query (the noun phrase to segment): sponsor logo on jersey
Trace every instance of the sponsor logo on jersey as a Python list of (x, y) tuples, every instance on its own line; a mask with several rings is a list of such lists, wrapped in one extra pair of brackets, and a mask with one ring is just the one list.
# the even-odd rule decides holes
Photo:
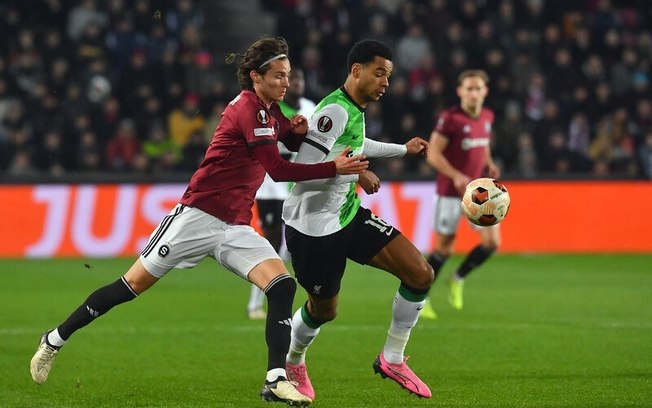
[(328, 138), (326, 136), (319, 133), (313, 130), (309, 130), (308, 135), (309, 138), (321, 142), (321, 144), (325, 144), (328, 142)]
[(270, 128), (254, 128), (254, 135), (257, 136), (273, 136), (274, 134), (274, 129)]
[(317, 126), (317, 128), (320, 132), (324, 133), (328, 132), (332, 129), (333, 123), (331, 118), (327, 116), (323, 116), (318, 119)]
[(258, 111), (257, 115), (257, 119), (260, 123), (264, 125), (268, 123), (269, 121), (269, 117), (267, 113), (264, 109), (262, 109)]
[(484, 147), (489, 145), (489, 138), (463, 138), (461, 144), (461, 148), (464, 150), (469, 150), (473, 148), (480, 147)]
[(160, 246), (158, 251), (158, 255), (163, 258), (167, 256), (170, 252), (170, 246), (166, 244), (165, 244), (161, 246)]

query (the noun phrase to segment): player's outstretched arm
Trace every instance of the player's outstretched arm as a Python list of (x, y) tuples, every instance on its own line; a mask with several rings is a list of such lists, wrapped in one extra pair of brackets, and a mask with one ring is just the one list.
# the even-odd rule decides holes
[(349, 156), (351, 149), (350, 147), (347, 147), (337, 156), (333, 160), (336, 166), (336, 173), (340, 175), (360, 174), (368, 168), (369, 163), (364, 155), (359, 155)]

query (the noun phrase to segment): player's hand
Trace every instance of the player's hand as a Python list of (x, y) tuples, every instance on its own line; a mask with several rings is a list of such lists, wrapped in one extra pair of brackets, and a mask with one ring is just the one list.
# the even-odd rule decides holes
[(415, 137), (404, 144), (407, 148), (407, 154), (415, 155), (419, 154), (427, 158), (429, 143), (423, 139), (419, 137)]
[(290, 120), (291, 130), (293, 133), (302, 135), (307, 133), (308, 129), (308, 121), (306, 117), (302, 115), (294, 115)]
[(457, 191), (462, 195), (464, 194), (466, 187), (471, 181), (470, 177), (469, 177), (464, 174), (460, 173), (455, 177), (453, 179), (453, 183)]
[(373, 172), (369, 170), (364, 170), (359, 176), (358, 184), (362, 187), (365, 192), (370, 195), (375, 193), (379, 191), (380, 185), (380, 180)]
[(342, 175), (355, 174), (359, 174), (366, 170), (369, 164), (365, 156), (361, 155), (349, 156), (353, 150), (348, 145), (340, 155), (336, 156), (333, 161), (335, 162), (336, 166), (336, 173)]

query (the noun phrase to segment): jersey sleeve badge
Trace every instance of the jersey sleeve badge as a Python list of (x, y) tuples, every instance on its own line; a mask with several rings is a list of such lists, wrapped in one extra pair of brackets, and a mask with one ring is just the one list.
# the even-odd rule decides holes
[(264, 109), (260, 109), (257, 113), (257, 119), (260, 123), (264, 125), (268, 123), (269, 121), (269, 117), (267, 113)]
[(320, 132), (325, 133), (329, 132), (332, 128), (333, 126), (333, 122), (331, 118), (327, 116), (323, 116), (318, 119), (317, 126), (317, 128)]

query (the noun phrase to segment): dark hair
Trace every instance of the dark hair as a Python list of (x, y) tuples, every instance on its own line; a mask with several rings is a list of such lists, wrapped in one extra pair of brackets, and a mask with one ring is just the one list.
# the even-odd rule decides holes
[(471, 70), (466, 70), (460, 73), (457, 79), (457, 83), (459, 87), (465, 79), (469, 77), (478, 77), (482, 79), (487, 86), (489, 83), (489, 76), (486, 71), (477, 69), (479, 70), (469, 69)]
[(391, 61), (393, 58), (392, 50), (385, 44), (379, 41), (373, 40), (361, 40), (353, 45), (348, 54), (347, 61), (349, 72), (353, 64), (358, 63), (365, 65), (373, 61), (376, 56), (378, 56)]
[[(269, 61), (282, 54), (288, 55), (289, 51), (288, 45), (284, 38), (280, 37), (263, 37), (252, 44), (241, 57), (238, 69), (238, 77), (239, 83), (242, 89), (253, 90), (253, 82), (249, 74), (253, 70), (263, 75), (269, 70), (270, 66)], [(228, 55), (226, 62), (228, 63), (233, 62), (235, 55)]]

